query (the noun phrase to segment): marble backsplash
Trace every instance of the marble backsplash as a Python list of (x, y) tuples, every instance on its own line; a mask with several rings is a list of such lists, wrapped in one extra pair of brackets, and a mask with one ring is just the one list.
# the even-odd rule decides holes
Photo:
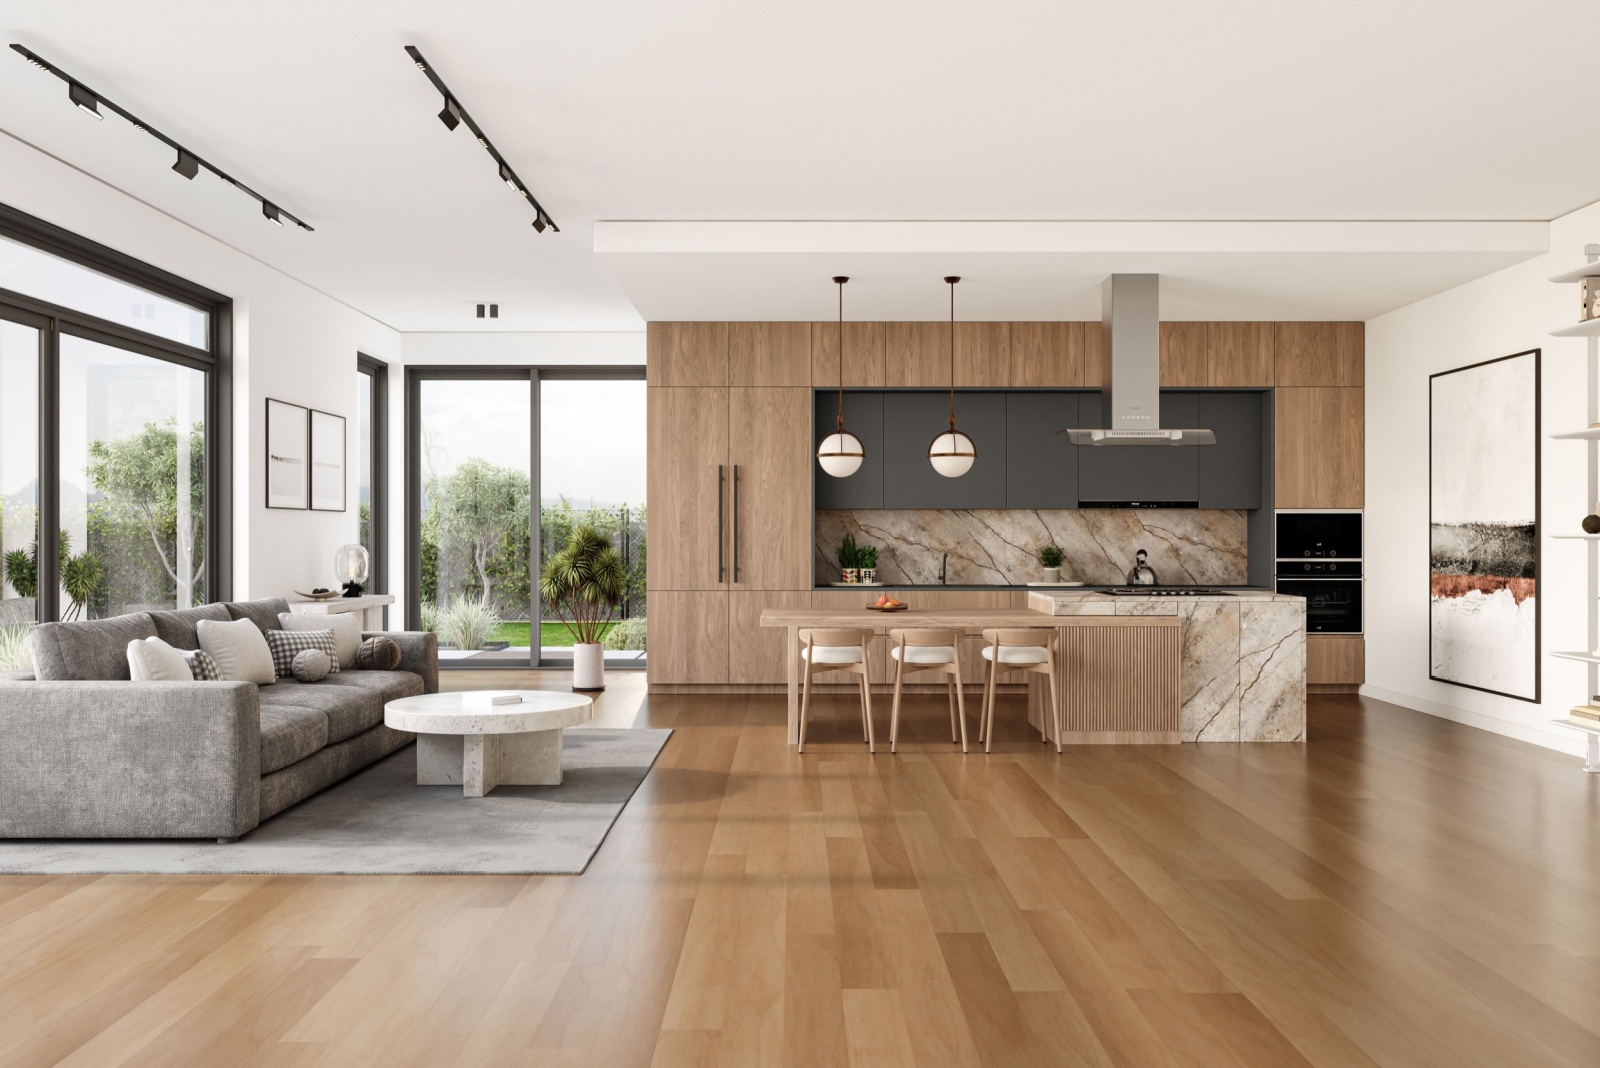
[(1160, 582), (1168, 584), (1242, 585), (1247, 582), (1247, 520), (1245, 511), (1186, 509), (1114, 509), (1016, 510), (818, 510), (814, 540), (814, 573), (819, 586), (840, 580), (836, 549), (845, 534), (854, 534), (858, 543), (879, 546), (878, 580), (893, 585), (939, 585), (942, 556), (948, 552), (947, 585), (1022, 585), (1042, 578), (1036, 550), (1052, 541), (1065, 551), (1061, 577), (1091, 584), (1124, 583), (1138, 549), (1145, 549)]

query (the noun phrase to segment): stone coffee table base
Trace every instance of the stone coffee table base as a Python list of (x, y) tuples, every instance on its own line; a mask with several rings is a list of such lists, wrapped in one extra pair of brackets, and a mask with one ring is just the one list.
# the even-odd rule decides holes
[(560, 785), (563, 780), (562, 757), (562, 730), (554, 729), (528, 733), (496, 735), (449, 735), (419, 734), (417, 738), (417, 785), (461, 785), (466, 797), (483, 797), (499, 785)]

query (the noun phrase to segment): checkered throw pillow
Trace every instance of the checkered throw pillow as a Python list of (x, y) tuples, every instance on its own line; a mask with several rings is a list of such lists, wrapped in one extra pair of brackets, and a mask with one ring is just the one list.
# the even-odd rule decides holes
[(338, 659), (332, 630), (291, 631), (272, 629), (264, 632), (273, 659), (275, 675), (279, 678), (294, 678), (293, 664), (296, 654), (307, 649), (321, 650), (327, 654), (332, 664), (330, 673), (338, 671)]
[(222, 674), (216, 662), (209, 654), (202, 650), (181, 651), (190, 668), (194, 681), (222, 681)]

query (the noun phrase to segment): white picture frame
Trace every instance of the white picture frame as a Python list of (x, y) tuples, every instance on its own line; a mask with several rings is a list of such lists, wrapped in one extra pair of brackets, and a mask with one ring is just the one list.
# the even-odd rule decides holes
[(301, 406), (269, 398), (266, 402), (265, 436), (266, 468), (266, 506), (270, 508), (304, 510), (309, 507), (309, 410)]
[(344, 417), (312, 409), (310, 416), (310, 504), (311, 510), (347, 511), (346, 484), (346, 421)]

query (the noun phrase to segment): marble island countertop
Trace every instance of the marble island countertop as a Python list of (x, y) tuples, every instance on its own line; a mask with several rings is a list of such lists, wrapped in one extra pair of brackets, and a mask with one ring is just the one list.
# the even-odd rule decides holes
[[(1122, 587), (1103, 584), (1076, 586), (1055, 585), (947, 584), (881, 583), (876, 585), (830, 584), (813, 586), (813, 591), (831, 591), (850, 590), (890, 592), (897, 591), (926, 592), (1023, 592), (1048, 597), (1083, 597), (1094, 596), (1106, 600), (1164, 600), (1164, 597), (1141, 597), (1137, 595), (1112, 595), (1106, 591)], [(1226, 597), (1256, 599), (1303, 600), (1302, 597), (1281, 594), (1264, 587), (1220, 586), (1215, 587), (1225, 592), (1212, 594), (1186, 593), (1171, 599), (1198, 598), (1222, 599)]]
[[(1046, 588), (1030, 587), (1028, 607), (1050, 615), (1099, 614), (1118, 614), (1116, 606), (1131, 606), (1124, 614), (1179, 614), (1179, 606), (1186, 603), (1243, 601), (1296, 603), (1303, 606), (1304, 597), (1276, 593), (1270, 589), (1255, 587), (1227, 588), (1223, 593), (1187, 592), (1176, 595), (1111, 594), (1106, 587), (1060, 588)], [(1168, 606), (1167, 610), (1161, 610), (1160, 605)]]

